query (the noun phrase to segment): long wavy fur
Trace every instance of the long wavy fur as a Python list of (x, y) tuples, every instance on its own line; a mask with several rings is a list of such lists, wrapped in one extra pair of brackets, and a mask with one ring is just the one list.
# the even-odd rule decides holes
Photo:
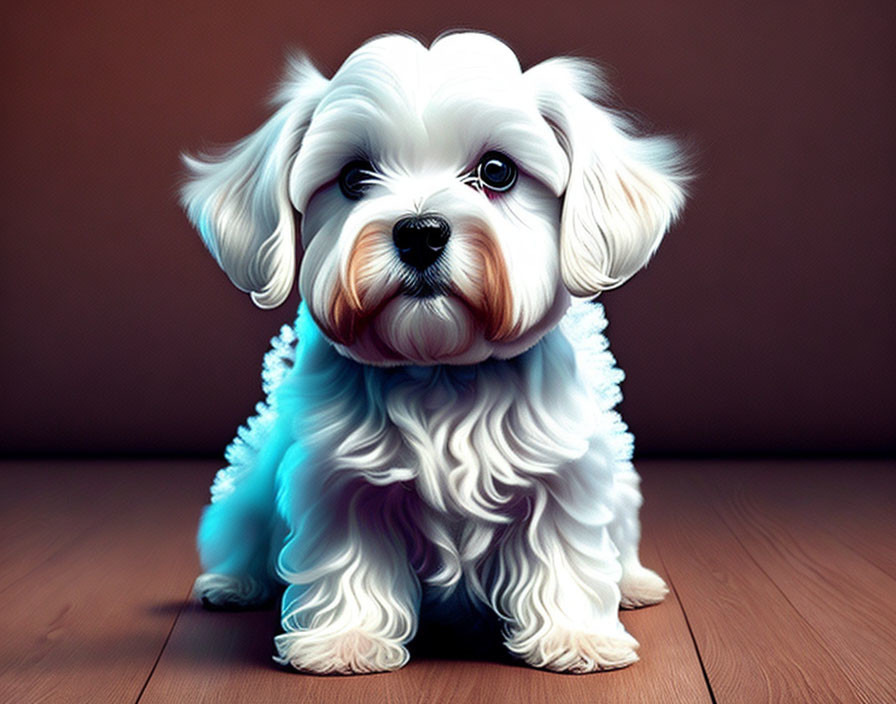
[[(252, 135), (215, 157), (187, 158), (191, 178), (183, 188), (183, 204), (221, 268), (263, 308), (284, 300), (295, 277), (296, 222), (301, 220), (300, 312), (295, 324), (274, 338), (262, 372), (265, 397), (228, 449), (200, 524), (198, 543), (204, 573), (196, 580), (195, 595), (212, 607), (241, 608), (263, 603), (285, 582), (276, 660), (317, 674), (389, 671), (405, 664), (423, 601), (458, 597), (501, 618), (507, 650), (535, 667), (580, 673), (624, 666), (636, 660), (637, 643), (619, 623), (618, 607), (657, 603), (667, 591), (661, 577), (639, 564), (639, 479), (631, 463), (632, 438), (616, 410), (622, 377), (608, 348), (602, 306), (585, 300), (621, 283), (647, 262), (683, 202), (685, 176), (671, 141), (636, 135), (622, 118), (602, 106), (603, 89), (581, 60), (550, 60), (524, 72), (510, 48), (485, 34), (446, 34), (428, 48), (406, 36), (388, 35), (362, 45), (329, 80), (303, 60), (295, 61), (271, 119)], [(399, 256), (392, 229), (403, 218), (433, 213), (450, 226), (437, 262), (420, 272)], [(476, 165), (493, 150), (519, 166), (515, 183), (507, 190), (489, 193)], [(342, 191), (338, 177), (346, 163), (369, 161), (371, 177), (361, 198)]]

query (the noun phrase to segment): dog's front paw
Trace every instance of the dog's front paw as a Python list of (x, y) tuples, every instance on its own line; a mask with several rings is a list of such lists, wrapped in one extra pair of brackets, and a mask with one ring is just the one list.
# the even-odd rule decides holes
[(668, 593), (669, 589), (662, 578), (655, 572), (640, 565), (629, 568), (624, 568), (622, 577), (619, 584), (621, 595), (620, 607), (629, 609), (643, 607), (661, 602)]
[(638, 642), (626, 632), (622, 631), (609, 635), (557, 628), (533, 643), (516, 642), (512, 639), (507, 642), (508, 649), (533, 667), (560, 672), (583, 673), (622, 668), (634, 663), (639, 659), (637, 654)]
[(325, 632), (320, 628), (280, 634), (274, 638), (279, 655), (274, 658), (278, 663), (291, 666), (298, 670), (320, 674), (357, 674), (397, 670), (409, 661), (409, 652), (400, 643), (358, 630), (339, 633)]
[(215, 609), (229, 609), (236, 610), (254, 607), (266, 603), (271, 597), (271, 589), (267, 583), (247, 575), (235, 576), (216, 573), (204, 573), (195, 580), (193, 591), (194, 596), (201, 601), (206, 608)]

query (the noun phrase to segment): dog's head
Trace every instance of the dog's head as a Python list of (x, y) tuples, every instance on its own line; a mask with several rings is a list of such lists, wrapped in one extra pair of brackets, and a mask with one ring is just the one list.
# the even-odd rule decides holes
[(275, 307), (287, 297), (295, 276), (296, 226), (301, 221), (299, 290), (318, 326), (343, 354), (370, 364), (475, 363), (491, 357), (509, 357), (527, 349), (558, 322), (572, 296), (592, 296), (621, 284), (646, 264), (684, 202), (684, 176), (674, 144), (665, 138), (637, 136), (622, 117), (597, 103), (606, 91), (592, 65), (578, 59), (554, 58), (523, 72), (512, 50), (489, 35), (459, 32), (441, 37), (428, 49), (409, 36), (387, 35), (363, 44), (328, 81), (305, 60), (294, 60), (278, 97), (276, 113), (262, 128), (217, 157), (186, 158), (190, 176), (183, 189), (183, 204), (213, 255), (234, 283), (263, 308)]

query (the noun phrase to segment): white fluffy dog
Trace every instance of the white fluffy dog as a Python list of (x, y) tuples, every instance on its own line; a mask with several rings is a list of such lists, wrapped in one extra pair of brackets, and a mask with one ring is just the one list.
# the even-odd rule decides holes
[(638, 644), (621, 626), (617, 609), (659, 602), (667, 590), (661, 578), (638, 562), (640, 484), (631, 462), (631, 437), (615, 411), (621, 374), (606, 347), (602, 307), (586, 300), (621, 284), (645, 265), (683, 204), (685, 177), (675, 145), (665, 138), (638, 136), (622, 116), (599, 104), (607, 90), (592, 66), (579, 59), (554, 58), (523, 72), (510, 48), (486, 34), (454, 32), (426, 47), (408, 36), (380, 36), (356, 50), (329, 81), (303, 59), (294, 60), (277, 99), (278, 110), (259, 130), (218, 156), (186, 159), (191, 174), (183, 189), (183, 204), (223, 271), (262, 308), (277, 307), (287, 296), (295, 279), (296, 227), (301, 220), (300, 312), (294, 328), (284, 327), (265, 363), (265, 401), (228, 450), (229, 466), (217, 476), (197, 537), (203, 569), (194, 591), (208, 606), (241, 607), (270, 599), (277, 578), (285, 582), (277, 660), (312, 673), (363, 673), (403, 667), (425, 595), (460, 593), (498, 614), (509, 651), (534, 667), (582, 673), (634, 663)]

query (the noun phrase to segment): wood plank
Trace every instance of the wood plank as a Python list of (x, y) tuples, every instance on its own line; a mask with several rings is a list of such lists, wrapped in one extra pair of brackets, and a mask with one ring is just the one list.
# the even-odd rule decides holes
[(215, 465), (208, 462), (52, 462), (6, 462), (0, 468), (7, 488), (0, 506), (0, 559), (2, 566), (0, 625), (0, 702), (135, 702), (150, 674), (191, 585), (196, 569), (193, 545), (195, 526)]
[[(854, 681), (862, 702), (896, 701), (896, 579), (855, 551), (859, 549), (874, 551), (876, 546), (893, 545), (893, 500), (896, 495), (896, 474), (890, 466), (882, 482), (872, 481), (873, 469), (864, 463), (850, 462), (796, 466), (792, 463), (771, 463), (739, 469), (736, 477), (723, 476), (722, 472), (705, 473), (701, 479), (717, 493), (717, 510), (741, 543), (821, 640), (826, 651), (840, 663), (841, 669)], [(882, 511), (891, 514), (888, 527), (878, 520)], [(841, 506), (851, 506), (851, 511), (842, 511)]]
[[(834, 646), (823, 615), (843, 606), (839, 598), (832, 601), (827, 579), (845, 580), (849, 571), (884, 574), (866, 561), (849, 557), (849, 550), (832, 548), (834, 541), (816, 523), (802, 522), (799, 533), (782, 517), (797, 515), (815, 500), (807, 494), (796, 508), (784, 506), (774, 500), (777, 495), (773, 475), (787, 476), (782, 466), (762, 471), (761, 465), (737, 463), (641, 463), (648, 500), (653, 499), (664, 533), (654, 536), (661, 546), (663, 561), (691, 625), (716, 701), (741, 703), (779, 701), (858, 702), (887, 701), (875, 695), (887, 666), (882, 662), (893, 657), (894, 649), (878, 631), (869, 641), (884, 648), (876, 656), (878, 682), (869, 686), (867, 668), (853, 669), (857, 660), (868, 654), (860, 649), (853, 658), (845, 655), (850, 648), (869, 643), (868, 637), (849, 634), (864, 628), (875, 607), (887, 608), (886, 586), (870, 586), (865, 578), (849, 594), (862, 597), (859, 605), (833, 618), (840, 644)], [(835, 563), (826, 565), (823, 553), (827, 548)]]
[[(892, 504), (896, 479), (892, 464), (839, 463), (662, 463), (642, 463), (645, 480), (645, 563), (665, 573), (685, 608), (717, 702), (790, 701), (891, 701), (896, 699), (894, 602)], [(196, 572), (192, 533), (215, 463), (19, 463), (2, 464), (6, 489), (0, 497), (0, 593), (5, 607), (0, 612), (0, 701), (134, 701), (151, 670)], [(429, 701), (708, 701), (707, 691), (679, 603), (673, 599), (660, 606), (622, 615), (627, 627), (641, 642), (642, 661), (627, 670), (580, 677), (534, 671), (506, 661), (420, 657), (399, 673), (348, 678), (302, 676), (277, 667), (270, 660), (277, 619), (275, 611), (235, 614), (206, 612), (190, 605), (179, 619), (141, 701), (380, 701), (406, 702)], [(446, 651), (463, 657), (462, 647)]]
[[(349, 677), (303, 675), (278, 667), (272, 661), (274, 635), (279, 631), (276, 611), (237, 613), (207, 612), (193, 604), (183, 612), (139, 704), (160, 704), (173, 701), (208, 702), (343, 702), (355, 704), (362, 701), (466, 703), (471, 702), (550, 702), (558, 704), (588, 702), (645, 702), (698, 704), (711, 701), (679, 603), (671, 595), (664, 604), (622, 614), (627, 628), (641, 643), (641, 661), (624, 670), (588, 675), (561, 675), (520, 666), (499, 657), (491, 660), (471, 660), (465, 655), (463, 642), (440, 649), (452, 659), (418, 656), (399, 672)], [(643, 561), (662, 572), (654, 543), (646, 541)]]
[(797, 515), (813, 521), (815, 526), (827, 533), (892, 577), (896, 579), (896, 552), (894, 502), (896, 498), (896, 462), (875, 460), (845, 462), (840, 459), (802, 464), (786, 463), (781, 465), (771, 464), (768, 470), (773, 473), (786, 472), (788, 482), (776, 484), (775, 493), (766, 496), (765, 501), (777, 499), (776, 508), (792, 512), (796, 509)]

